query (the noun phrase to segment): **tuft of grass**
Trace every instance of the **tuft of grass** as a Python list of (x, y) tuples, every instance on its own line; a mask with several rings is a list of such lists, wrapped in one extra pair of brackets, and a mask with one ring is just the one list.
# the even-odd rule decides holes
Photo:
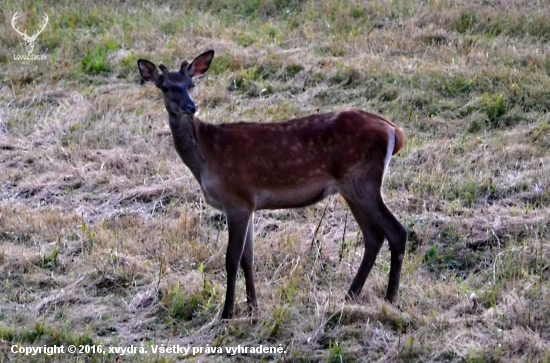
[(125, 78), (129, 77), (133, 79), (137, 79), (137, 75), (135, 73), (135, 69), (138, 59), (146, 58), (146, 56), (133, 53), (124, 58), (117, 64), (116, 69), (119, 76)]
[(498, 128), (502, 124), (501, 121), (502, 116), (506, 113), (508, 107), (508, 103), (503, 94), (491, 94), (487, 92), (482, 95), (481, 102), (481, 108), (486, 112), (489, 122), (490, 127), (494, 128)]
[(335, 363), (344, 361), (344, 353), (343, 348), (339, 345), (338, 341), (332, 342), (333, 341), (329, 342), (328, 353), (327, 362)]
[(274, 342), (278, 340), (286, 329), (285, 327), (287, 326), (290, 320), (291, 316), (289, 309), (285, 307), (280, 307), (273, 310), (271, 314), (271, 318), (269, 322), (268, 321), (264, 330), (263, 337), (267, 342)]
[(192, 320), (194, 316), (202, 307), (204, 300), (202, 296), (193, 294), (189, 294), (182, 290), (181, 286), (177, 286), (177, 287), (169, 290), (165, 299), (164, 304), (168, 310), (172, 318), (179, 320), (187, 321)]
[(111, 72), (111, 65), (107, 58), (107, 51), (105, 48), (97, 46), (92, 51), (88, 50), (85, 56), (82, 60), (81, 67), (82, 71), (86, 74), (97, 75)]

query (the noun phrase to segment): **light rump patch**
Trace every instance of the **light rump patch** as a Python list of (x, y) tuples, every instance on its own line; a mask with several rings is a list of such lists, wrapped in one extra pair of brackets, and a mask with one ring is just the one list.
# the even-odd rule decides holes
[(257, 307), (253, 270), (253, 230), (252, 215), (255, 210), (303, 207), (317, 202), (334, 193), (340, 193), (347, 202), (362, 231), (365, 247), (363, 260), (346, 296), (353, 299), (359, 294), (373, 265), (381, 245), (386, 237), (390, 246), (391, 256), (390, 273), (386, 298), (390, 301), (396, 301), (407, 232), (385, 205), (380, 194), (383, 176), (391, 157), (405, 145), (405, 135), (401, 129), (386, 119), (360, 110), (347, 110), (335, 113), (316, 114), (279, 123), (235, 123), (216, 125), (205, 123), (194, 117), (197, 108), (189, 93), (193, 85), (192, 78), (204, 74), (209, 67), (215, 52), (209, 51), (198, 56), (190, 64), (184, 61), (179, 72), (169, 72), (164, 66), (160, 75), (153, 63), (143, 60), (137, 61), (143, 80), (154, 83), (162, 91), (176, 150), (198, 181), (208, 203), (224, 212), (227, 218), (229, 239), (226, 256), (227, 284), (226, 298), (222, 318), (233, 317), (237, 269), (240, 263), (244, 271), (248, 303), (251, 308)]
[(388, 136), (389, 141), (388, 144), (387, 152), (385, 161), (384, 166), (384, 171), (387, 171), (393, 154), (393, 151), (395, 147), (395, 132), (396, 131), (392, 130), (390, 131), (392, 134)]

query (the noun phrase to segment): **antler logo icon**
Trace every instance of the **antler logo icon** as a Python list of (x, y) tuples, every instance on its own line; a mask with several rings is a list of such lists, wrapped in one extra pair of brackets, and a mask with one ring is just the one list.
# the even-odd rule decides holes
[(19, 27), (16, 27), (16, 20), (20, 17), (17, 11), (12, 18), (12, 26), (17, 33), (21, 35), (26, 43), (26, 50), (29, 54), (33, 52), (34, 45), (37, 38), (39, 34), (43, 31), (47, 24), (49, 19), (46, 13), (43, 18), (44, 22), (42, 28), (38, 31), (34, 31), (32, 36), (27, 36), (27, 29), (23, 32), (19, 31)]

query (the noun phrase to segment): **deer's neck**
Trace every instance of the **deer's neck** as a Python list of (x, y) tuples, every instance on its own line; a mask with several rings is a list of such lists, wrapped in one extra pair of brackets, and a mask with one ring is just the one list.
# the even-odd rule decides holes
[(199, 183), (201, 183), (201, 174), (204, 167), (204, 160), (199, 151), (198, 139), (197, 134), (200, 122), (201, 121), (190, 115), (178, 115), (169, 113), (169, 124), (172, 132), (175, 149), (183, 161), (191, 171)]

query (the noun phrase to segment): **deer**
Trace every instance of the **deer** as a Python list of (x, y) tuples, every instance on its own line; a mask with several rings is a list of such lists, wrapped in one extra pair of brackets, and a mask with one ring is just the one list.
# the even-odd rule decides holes
[(404, 147), (406, 140), (403, 130), (387, 119), (358, 109), (349, 109), (338, 112), (315, 114), (282, 122), (267, 123), (241, 122), (214, 124), (201, 121), (196, 115), (198, 108), (191, 95), (195, 78), (202, 76), (209, 68), (214, 56), (214, 50), (208, 50), (190, 62), (183, 60), (179, 70), (171, 71), (161, 62), (158, 67), (148, 60), (140, 59), (136, 63), (143, 81), (152, 83), (161, 90), (176, 151), (198, 182), (206, 203), (225, 213), (228, 232), (228, 242), (226, 252), (226, 293), (221, 319), (231, 319), (234, 314), (236, 281), (239, 263), (244, 273), (248, 311), (257, 310), (257, 302), (253, 268), (254, 223), (253, 216), (255, 211), (306, 207), (338, 192), (345, 200), (363, 235), (364, 253), (358, 270), (345, 296), (346, 300), (357, 300), (385, 239), (389, 242), (391, 260), (388, 285), (385, 299), (391, 303), (396, 302), (407, 239), (407, 231), (386, 206), (381, 195), (382, 180), (392, 157)]
[(49, 18), (47, 14), (44, 15), (42, 28), (40, 30), (34, 31), (32, 36), (27, 36), (27, 30), (21, 32), (17, 26), (16, 28), (16, 23), (18, 18), (20, 17), (17, 11), (16, 11), (12, 18), (12, 22), (11, 23), (13, 28), (18, 34), (22, 36), (23, 39), (26, 43), (26, 50), (28, 54), (32, 53), (34, 48), (35, 42), (38, 36), (45, 28), (49, 20)]

